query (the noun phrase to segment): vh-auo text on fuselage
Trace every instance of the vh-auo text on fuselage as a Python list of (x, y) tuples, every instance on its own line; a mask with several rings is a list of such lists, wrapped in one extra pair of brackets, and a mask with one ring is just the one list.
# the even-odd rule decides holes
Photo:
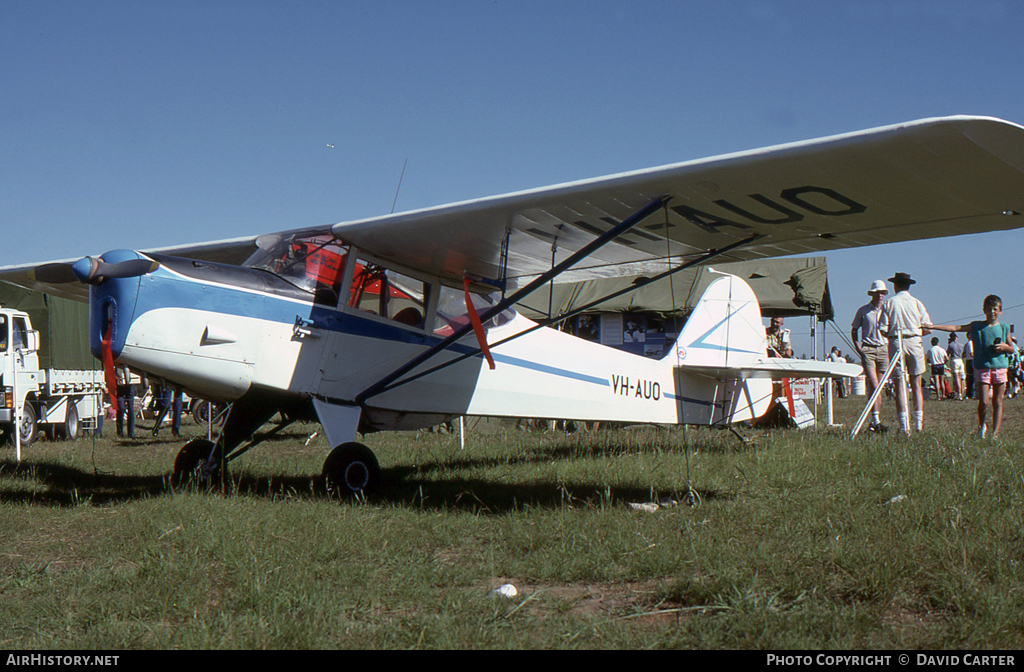
[(657, 401), (660, 400), (661, 393), (660, 382), (641, 379), (631, 382), (628, 376), (611, 375), (611, 385), (613, 393), (618, 395)]

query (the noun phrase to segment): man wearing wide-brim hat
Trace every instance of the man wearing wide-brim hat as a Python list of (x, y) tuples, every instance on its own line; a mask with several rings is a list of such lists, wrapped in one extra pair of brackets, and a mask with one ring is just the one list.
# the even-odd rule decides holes
[[(888, 345), (887, 338), (878, 331), (883, 302), (888, 292), (885, 282), (876, 279), (866, 293), (871, 297), (870, 302), (862, 306), (857, 310), (851, 326), (851, 338), (855, 349), (860, 355), (865, 375), (869, 397), (878, 386), (878, 382), (889, 364)], [(875, 400), (868, 431), (883, 432), (886, 428), (880, 423), (881, 397)]]
[[(901, 368), (909, 375), (914, 404), (914, 423), (917, 431), (923, 430), (923, 401), (922, 376), (926, 367), (922, 336), (932, 332), (921, 325), (931, 323), (931, 318), (922, 302), (910, 295), (909, 287), (916, 282), (907, 273), (899, 272), (888, 280), (894, 285), (895, 294), (884, 302), (878, 329), (889, 339), (889, 357), (900, 356), (900, 362), (893, 375), (902, 375)], [(897, 408), (901, 431), (910, 434), (910, 428), (905, 389), (903, 385), (898, 385)]]

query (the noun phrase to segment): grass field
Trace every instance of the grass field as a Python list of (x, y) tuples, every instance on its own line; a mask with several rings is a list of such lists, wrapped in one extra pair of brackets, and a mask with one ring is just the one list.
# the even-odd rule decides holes
[[(1001, 442), (975, 440), (972, 402), (929, 402), (925, 432), (908, 439), (893, 435), (845, 438), (865, 399), (837, 401), (838, 429), (742, 431), (746, 442), (723, 430), (645, 428), (570, 434), (510, 431), (499, 435), (470, 434), (462, 452), (454, 435), (425, 433), (367, 435), (391, 486), (364, 501), (333, 500), (316, 483), (328, 447), (312, 426), (296, 426), (232, 464), (233, 491), (225, 494), (170, 489), (168, 477), (180, 440), (36, 442), (18, 465), (10, 448), (0, 449), (0, 648), (689, 648), (1018, 648), (1024, 644), (1024, 399), (1008, 400)], [(512, 599), (492, 595), (505, 582), (518, 588)], [(687, 502), (691, 484), (700, 501)]]

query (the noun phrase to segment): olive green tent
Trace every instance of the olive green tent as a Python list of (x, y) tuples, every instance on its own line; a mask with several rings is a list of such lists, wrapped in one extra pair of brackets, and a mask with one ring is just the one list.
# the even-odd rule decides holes
[[(591, 313), (652, 313), (685, 317), (690, 313), (708, 285), (718, 276), (715, 271), (736, 275), (748, 283), (758, 298), (762, 315), (782, 317), (812, 315), (822, 321), (831, 320), (834, 314), (828, 287), (825, 257), (803, 257), (716, 264), (688, 269), (661, 281), (644, 284), (642, 277), (625, 277), (591, 280), (577, 283), (556, 285), (550, 299), (551, 315), (563, 314), (634, 284), (641, 285), (637, 289), (595, 307)], [(517, 309), (531, 319), (542, 319), (548, 317), (550, 284), (517, 305)]]
[(23, 311), (28, 313), (34, 329), (40, 333), (40, 368), (47, 369), (95, 370), (101, 368), (99, 361), (93, 357), (89, 349), (88, 327), (89, 323), (88, 304), (51, 296), (0, 282), (0, 306)]

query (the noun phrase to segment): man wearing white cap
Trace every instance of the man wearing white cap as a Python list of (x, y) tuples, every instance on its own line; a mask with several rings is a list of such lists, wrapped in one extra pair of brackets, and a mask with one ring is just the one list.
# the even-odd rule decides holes
[[(851, 339), (855, 348), (860, 355), (866, 378), (868, 396), (872, 394), (878, 385), (879, 377), (883, 374), (889, 363), (888, 344), (885, 336), (879, 332), (879, 324), (883, 300), (888, 292), (885, 282), (881, 280), (875, 280), (867, 292), (871, 298), (870, 302), (857, 310), (851, 326)], [(887, 429), (880, 423), (881, 399), (879, 397), (872, 408), (869, 431), (883, 432)]]
[[(921, 336), (932, 332), (923, 326), (932, 322), (923, 303), (909, 294), (910, 285), (917, 283), (906, 273), (898, 272), (889, 281), (894, 285), (895, 295), (884, 302), (879, 325), (880, 332), (889, 338), (889, 357), (900, 357), (899, 368), (908, 373), (914, 402), (914, 418), (917, 431), (923, 430), (923, 403), (922, 376), (925, 370), (925, 355)], [(898, 387), (896, 401), (901, 431), (909, 435), (910, 429), (905, 388), (901, 383)], [(898, 349), (901, 340), (902, 352)]]

